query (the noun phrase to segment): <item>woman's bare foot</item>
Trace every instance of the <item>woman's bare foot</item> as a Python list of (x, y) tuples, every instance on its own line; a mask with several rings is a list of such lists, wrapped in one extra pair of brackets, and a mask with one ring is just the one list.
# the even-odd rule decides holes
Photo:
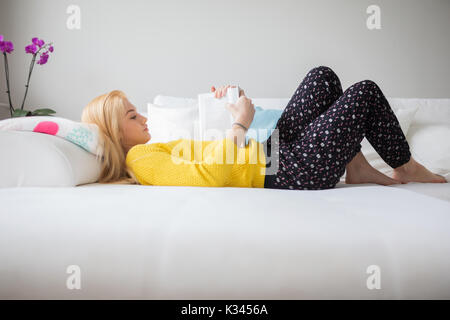
[(391, 178), (380, 172), (371, 166), (367, 161), (362, 153), (363, 152), (359, 152), (346, 167), (346, 173), (345, 184), (356, 184), (373, 183), (383, 185), (401, 184), (401, 181)]
[(402, 182), (403, 183), (413, 182), (432, 183), (447, 183), (446, 179), (442, 175), (435, 174), (430, 171), (425, 167), (416, 161), (411, 157), (409, 162), (401, 166), (394, 169), (393, 174), (393, 178)]

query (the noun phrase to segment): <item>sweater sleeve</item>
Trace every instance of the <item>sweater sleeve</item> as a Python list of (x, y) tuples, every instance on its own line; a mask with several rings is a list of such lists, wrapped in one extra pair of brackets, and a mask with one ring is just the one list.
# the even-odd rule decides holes
[[(221, 140), (211, 141), (208, 143), (203, 143), (198, 141), (181, 139), (165, 143), (161, 143), (138, 145), (132, 148), (127, 154), (126, 163), (141, 184), (145, 185), (190, 186), (204, 186), (221, 187), (227, 185), (227, 179), (231, 173), (233, 162), (227, 161), (227, 153), (236, 154), (237, 146), (233, 141), (226, 138)], [(200, 144), (195, 147), (195, 143)]]

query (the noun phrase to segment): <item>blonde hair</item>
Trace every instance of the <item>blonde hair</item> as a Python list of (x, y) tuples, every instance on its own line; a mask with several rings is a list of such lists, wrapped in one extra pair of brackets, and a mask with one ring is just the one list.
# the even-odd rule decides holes
[(127, 98), (125, 94), (119, 90), (114, 90), (106, 94), (101, 95), (93, 99), (82, 111), (81, 121), (85, 123), (92, 123), (97, 125), (99, 129), (100, 142), (103, 146), (103, 153), (101, 163), (101, 172), (98, 181), (100, 183), (129, 184), (140, 184), (132, 172), (125, 164), (126, 154), (122, 146), (121, 139), (121, 135), (119, 123), (125, 113), (123, 100)]

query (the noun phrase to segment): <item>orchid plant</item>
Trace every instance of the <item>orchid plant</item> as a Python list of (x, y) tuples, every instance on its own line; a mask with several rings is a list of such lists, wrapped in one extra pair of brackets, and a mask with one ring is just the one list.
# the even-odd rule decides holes
[[(4, 57), (4, 61), (6, 80), (7, 91), (11, 117), (34, 116), (48, 116), (56, 113), (54, 110), (46, 108), (42, 109), (36, 109), (32, 111), (28, 110), (24, 110), (25, 103), (29, 87), (31, 76), (35, 63), (42, 65), (46, 64), (49, 58), (49, 53), (53, 53), (54, 49), (52, 42), (47, 44), (42, 39), (32, 38), (32, 43), (26, 46), (25, 49), (26, 54), (31, 54), (32, 57), (29, 69), (27, 82), (25, 86), (25, 92), (20, 109), (15, 109), (11, 99), (9, 77), (8, 59), (7, 54), (11, 54), (14, 50), (14, 46), (12, 42), (8, 41), (4, 41), (3, 35), (0, 35), (0, 50)], [(36, 62), (38, 56), (39, 54), (39, 60)]]

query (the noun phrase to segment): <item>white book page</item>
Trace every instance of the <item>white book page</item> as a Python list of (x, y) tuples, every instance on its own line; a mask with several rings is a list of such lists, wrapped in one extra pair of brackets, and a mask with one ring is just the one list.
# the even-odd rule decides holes
[(199, 112), (199, 116), (200, 138), (204, 140), (215, 140), (225, 138), (226, 132), (230, 128), (233, 121), (232, 115), (226, 107), (228, 100), (226, 96), (219, 99), (215, 98), (215, 92), (210, 93), (198, 94)]

